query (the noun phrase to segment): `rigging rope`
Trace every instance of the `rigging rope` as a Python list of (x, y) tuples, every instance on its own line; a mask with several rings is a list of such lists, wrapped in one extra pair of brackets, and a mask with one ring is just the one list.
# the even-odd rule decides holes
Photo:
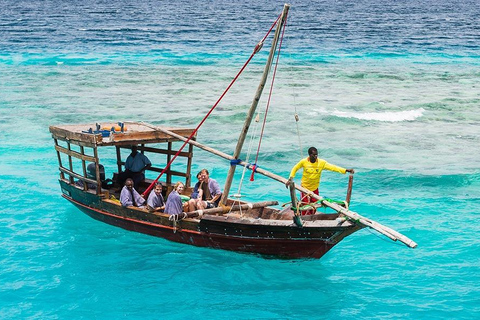
[[(230, 209), (228, 213), (231, 213), (233, 206), (238, 202), (239, 206), (241, 204), (240, 200), (242, 196), (241, 194), (241, 190), (245, 176), (246, 170), (247, 170), (247, 166), (243, 166), (242, 175), (240, 180), (238, 189), (236, 194), (232, 195), (235, 199), (233, 203), (230, 207)], [(253, 146), (254, 139), (256, 136), (256, 132), (258, 127), (259, 119), (259, 113), (257, 113), (255, 120), (255, 124), (253, 133), (251, 136), (245, 161), (248, 163), (250, 158), (251, 151)], [(243, 217), (243, 214), (241, 206), (240, 209), (240, 216)]]
[(274, 70), (272, 74), (272, 79), (266, 108), (261, 132), (256, 156), (255, 161), (253, 165), (252, 172), (250, 179), (250, 181), (254, 181), (254, 176), (255, 170), (257, 167), (257, 163), (260, 149), (265, 127), (268, 111), (270, 104), (273, 88), (277, 69), (283, 40), (284, 36), (285, 30), (287, 23), (288, 13), (285, 18), (285, 22), (282, 30), (282, 34), (280, 40), (278, 52)]
[(299, 123), (299, 117), (297, 113), (296, 106), (295, 107), (295, 119), (296, 123), (297, 135), (299, 143), (300, 158), (303, 158), (303, 150), (301, 140), (300, 132), (299, 130), (299, 126), (298, 121)]
[[(253, 133), (251, 136), (250, 141), (249, 143), (246, 157), (245, 162), (249, 163), (251, 151), (253, 146), (254, 139), (256, 136), (256, 132), (258, 127), (259, 117), (259, 113), (257, 113), (257, 115), (255, 119), (255, 124)], [(241, 190), (247, 168), (247, 166), (243, 166), (242, 176), (240, 180), (238, 189), (237, 194), (234, 195), (234, 197), (239, 198), (241, 197)]]
[(246, 67), (250, 62), (255, 54), (259, 52), (261, 49), (265, 40), (268, 36), (274, 27), (277, 23), (281, 16), (281, 13), (277, 18), (261, 41), (256, 45), (253, 52), (237, 74), (225, 90), (220, 97), (207, 114), (193, 131), (181, 147), (167, 164), (156, 179), (150, 184), (143, 194), (144, 196), (149, 194), (153, 187), (158, 181), (163, 174), (168, 170), (173, 162), (196, 133), (220, 102), (239, 77)]
[[(296, 87), (294, 84), (291, 86), (292, 90), (293, 103), (295, 111), (294, 115), (296, 127), (298, 141), (299, 149), (299, 157), (303, 159), (303, 151), (301, 137), (299, 127), (299, 116), (297, 111), (296, 98)], [(293, 75), (294, 73), (293, 64), (290, 64), (290, 74)], [(286, 35), (286, 42), (290, 41), (291, 37), (291, 33), (290, 33)], [(292, 59), (292, 55), (290, 51), (289, 56), (291, 61)], [(296, 28), (293, 25), (292, 28)], [(298, 27), (297, 30), (298, 32)]]

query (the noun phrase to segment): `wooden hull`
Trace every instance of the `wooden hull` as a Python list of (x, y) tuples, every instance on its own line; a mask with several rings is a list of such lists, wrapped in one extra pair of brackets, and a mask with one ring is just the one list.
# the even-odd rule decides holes
[(210, 216), (204, 215), (202, 219), (185, 219), (174, 224), (165, 214), (152, 214), (138, 208), (124, 208), (110, 200), (106, 200), (92, 193), (86, 192), (64, 182), (60, 181), (64, 198), (70, 201), (82, 211), (94, 219), (129, 230), (163, 238), (172, 241), (203, 247), (207, 247), (240, 252), (246, 252), (283, 258), (320, 258), (336, 244), (345, 237), (362, 228), (352, 223), (345, 223), (340, 226), (318, 227), (296, 227), (292, 221), (279, 221), (278, 226), (270, 222), (264, 225), (259, 218), (253, 222), (247, 219), (233, 219), (223, 216)]

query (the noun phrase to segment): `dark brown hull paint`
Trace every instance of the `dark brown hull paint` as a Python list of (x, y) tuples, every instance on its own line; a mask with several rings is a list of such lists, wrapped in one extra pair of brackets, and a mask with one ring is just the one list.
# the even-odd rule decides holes
[(159, 237), (176, 242), (205, 247), (241, 252), (253, 253), (284, 258), (320, 258), (342, 239), (361, 228), (355, 225), (347, 227), (299, 228), (293, 225), (287, 226), (277, 226), (257, 224), (233, 223), (221, 217), (211, 216), (205, 216), (201, 221), (190, 219), (177, 222), (176, 226), (166, 217), (147, 213), (142, 210), (122, 207), (103, 200), (98, 196), (78, 189), (60, 180), (64, 197), (89, 216), (102, 222), (128, 230)]

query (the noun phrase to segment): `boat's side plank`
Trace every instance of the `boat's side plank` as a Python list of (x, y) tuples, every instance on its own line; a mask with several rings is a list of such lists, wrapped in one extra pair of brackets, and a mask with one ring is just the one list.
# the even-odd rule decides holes
[(213, 234), (226, 235), (249, 238), (278, 239), (298, 239), (321, 240), (329, 241), (337, 232), (341, 232), (349, 228), (354, 228), (354, 224), (350, 224), (346, 227), (342, 225), (331, 223), (327, 226), (326, 224), (319, 224), (315, 227), (298, 228), (292, 221), (280, 220), (248, 219), (233, 219), (223, 216), (204, 216), (200, 221), (199, 230), (206, 233)]
[[(334, 246), (338, 241), (338, 235), (345, 232), (339, 232), (333, 236), (330, 240), (316, 239), (280, 239), (264, 237), (252, 237), (236, 236), (227, 234), (196, 231), (186, 229), (186, 223), (195, 223), (194, 219), (186, 219), (182, 221), (176, 226), (165, 226), (157, 224), (119, 216), (97, 209), (86, 206), (69, 198), (67, 198), (81, 210), (93, 218), (103, 222), (129, 230), (163, 238), (172, 241), (189, 244), (197, 246), (244, 252), (249, 252), (267, 255), (274, 255), (278, 257), (293, 258), (320, 258)], [(356, 228), (350, 228), (345, 236), (354, 232)]]

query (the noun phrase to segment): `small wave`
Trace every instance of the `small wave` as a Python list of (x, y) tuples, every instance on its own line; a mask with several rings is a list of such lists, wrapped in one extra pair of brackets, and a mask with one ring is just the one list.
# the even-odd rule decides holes
[(402, 111), (394, 112), (369, 112), (365, 113), (359, 112), (348, 112), (336, 110), (330, 114), (338, 117), (349, 118), (354, 118), (362, 120), (371, 120), (378, 121), (391, 122), (412, 121), (422, 116), (425, 110), (426, 109), (420, 108), (419, 109)]

